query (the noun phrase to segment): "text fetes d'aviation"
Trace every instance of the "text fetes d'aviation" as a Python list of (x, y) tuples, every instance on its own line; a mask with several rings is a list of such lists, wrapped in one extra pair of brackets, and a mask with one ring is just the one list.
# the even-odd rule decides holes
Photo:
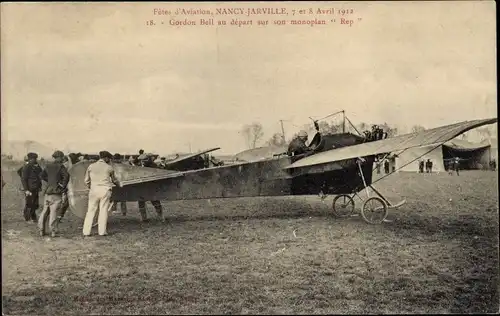
[[(219, 8), (215, 9), (215, 15), (244, 15), (248, 16), (255, 15), (287, 15), (288, 13), (286, 8)], [(152, 11), (154, 15), (170, 15), (173, 13), (176, 15), (211, 15), (213, 11), (205, 9), (178, 9), (173, 11), (166, 9), (156, 8)]]
[[(288, 15), (287, 8), (218, 8), (214, 10), (216, 15), (244, 15), (248, 16), (253, 15)], [(156, 8), (152, 11), (154, 15), (172, 15), (172, 11), (176, 15), (213, 15), (213, 11), (208, 9), (184, 9), (180, 8), (173, 11), (168, 9)], [(331, 15), (335, 14), (335, 8), (320, 8), (314, 9), (310, 8), (308, 9), (292, 9), (292, 15), (301, 14), (308, 14)], [(337, 13), (340, 15), (353, 14), (355, 10), (351, 9), (337, 9)]]

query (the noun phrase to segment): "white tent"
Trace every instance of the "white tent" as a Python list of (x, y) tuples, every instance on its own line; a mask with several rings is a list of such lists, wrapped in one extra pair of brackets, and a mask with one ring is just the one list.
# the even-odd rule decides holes
[(482, 142), (481, 143), (481, 144), (490, 146), (490, 156), (492, 160), (494, 159), (497, 163), (498, 161), (498, 142), (497, 138), (490, 138), (492, 139), (487, 139)]
[(409, 149), (399, 154), (396, 160), (396, 169), (402, 168), (399, 171), (418, 172), (419, 170), (419, 161), (423, 159), (426, 161), (429, 159), (433, 162), (432, 171), (441, 172), (445, 171), (444, 161), (443, 156), (443, 150), (441, 145), (430, 145), (427, 146)]
[(432, 172), (441, 172), (445, 171), (445, 162), (452, 158), (458, 157), (464, 160), (464, 168), (469, 169), (481, 169), (489, 166), (491, 151), (491, 146), (488, 144), (478, 144), (459, 139), (454, 139), (442, 145), (436, 144), (420, 147), (408, 149), (398, 154), (398, 158), (396, 158), (396, 168), (400, 171), (419, 172), (419, 161), (429, 159), (433, 162)]

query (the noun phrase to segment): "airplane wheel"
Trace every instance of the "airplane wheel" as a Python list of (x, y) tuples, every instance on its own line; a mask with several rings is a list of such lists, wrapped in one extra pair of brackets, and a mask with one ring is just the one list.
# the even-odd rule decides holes
[(354, 201), (352, 197), (348, 195), (337, 195), (334, 199), (332, 205), (334, 217), (347, 217), (353, 214), (355, 206)]
[(367, 223), (374, 224), (379, 224), (383, 222), (386, 218), (388, 214), (388, 209), (387, 205), (384, 200), (378, 197), (371, 197), (365, 201), (363, 205), (361, 210), (361, 214), (363, 218)]

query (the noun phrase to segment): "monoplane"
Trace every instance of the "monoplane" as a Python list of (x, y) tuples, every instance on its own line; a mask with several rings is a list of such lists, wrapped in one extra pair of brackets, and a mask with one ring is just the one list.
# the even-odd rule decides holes
[[(118, 201), (186, 200), (267, 196), (318, 195), (323, 198), (328, 195), (335, 195), (332, 205), (334, 216), (352, 216), (355, 209), (353, 197), (357, 196), (362, 200), (361, 215), (366, 222), (373, 224), (383, 223), (388, 214), (388, 209), (401, 207), (406, 202), (392, 203), (373, 187), (372, 173), (374, 162), (390, 155), (397, 155), (408, 149), (432, 145), (431, 150), (456, 137), (472, 129), (497, 122), (497, 118), (461, 122), (409, 134), (392, 137), (376, 132), (357, 135), (349, 132), (322, 135), (315, 120), (316, 132), (310, 144), (312, 151), (304, 155), (288, 156), (280, 151), (268, 153), (268, 156), (250, 161), (241, 160), (230, 165), (215, 166), (200, 168), (193, 170), (169, 170), (130, 166), (119, 164), (115, 166), (119, 184), (113, 189), (112, 199)], [(83, 182), (85, 171), (91, 162), (83, 161), (70, 166), (69, 200), (72, 213), (83, 219), (87, 211), (88, 195), (89, 191)], [(426, 153), (399, 167), (396, 171), (424, 156)], [(361, 197), (361, 192), (366, 192), (366, 199)], [(373, 192), (371, 197), (369, 188)]]

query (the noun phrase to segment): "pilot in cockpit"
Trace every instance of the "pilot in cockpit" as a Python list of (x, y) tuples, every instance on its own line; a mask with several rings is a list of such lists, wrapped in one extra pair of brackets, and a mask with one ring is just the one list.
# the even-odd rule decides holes
[(312, 150), (313, 149), (306, 145), (306, 141), (308, 140), (308, 135), (306, 131), (303, 130), (298, 133), (297, 137), (292, 140), (289, 145), (287, 154), (290, 156), (294, 155), (293, 156), (311, 152)]

